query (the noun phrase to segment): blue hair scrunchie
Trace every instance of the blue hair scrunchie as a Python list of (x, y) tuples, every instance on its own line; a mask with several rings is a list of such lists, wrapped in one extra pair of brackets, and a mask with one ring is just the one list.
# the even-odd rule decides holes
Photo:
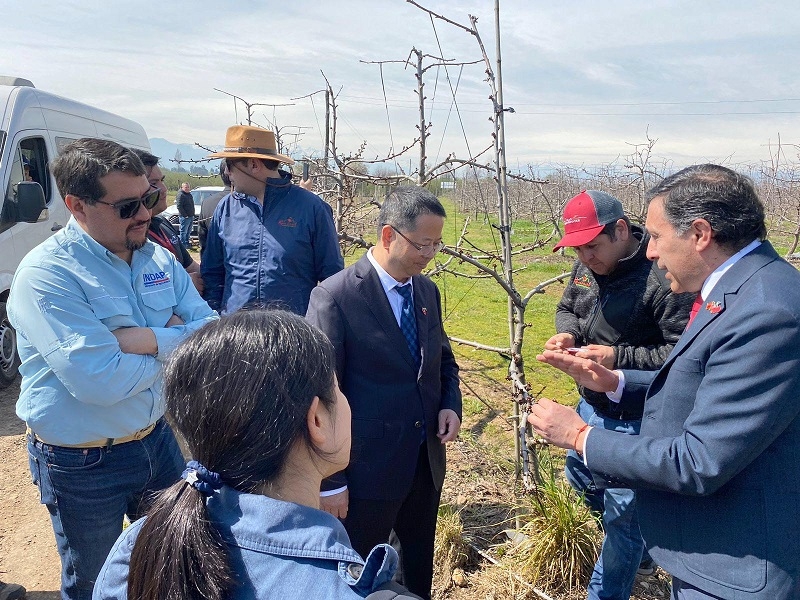
[(206, 496), (214, 495), (214, 491), (220, 489), (223, 484), (221, 477), (218, 473), (210, 471), (204, 466), (200, 462), (192, 460), (187, 463), (187, 467), (182, 474), (182, 478), (196, 489)]

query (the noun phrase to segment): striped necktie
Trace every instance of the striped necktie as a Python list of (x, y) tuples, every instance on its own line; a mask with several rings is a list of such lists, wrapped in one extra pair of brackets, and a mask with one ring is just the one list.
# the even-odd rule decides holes
[(401, 312), (400, 325), (401, 330), (406, 340), (409, 349), (418, 369), (420, 365), (420, 356), (417, 331), (417, 326), (411, 294), (411, 285), (395, 286), (396, 291), (403, 297), (403, 303)]

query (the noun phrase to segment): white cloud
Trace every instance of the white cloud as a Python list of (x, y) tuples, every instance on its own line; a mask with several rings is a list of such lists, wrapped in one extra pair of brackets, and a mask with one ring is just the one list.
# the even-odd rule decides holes
[[(281, 104), (324, 87), (323, 71), (339, 96), (340, 149), (352, 153), (366, 138), (370, 157), (388, 152), (393, 138), (395, 148), (407, 144), (417, 135), (414, 69), (385, 63), (382, 83), (379, 66), (358, 61), (404, 60), (413, 46), (428, 54), (469, 61), (482, 58), (473, 37), (398, 0), (334, 0), (324, 3), (301, 0), (289, 3), (238, 2), (227, 6), (207, 0), (127, 3), (87, 0), (69, 2), (6, 0), (4, 34), (0, 40), (0, 73), (30, 78), (40, 88), (103, 107), (141, 122), (151, 136), (178, 142), (221, 143), (226, 127), (236, 120), (232, 99), (212, 90), (216, 87), (255, 102)], [(647, 126), (659, 140), (655, 151), (681, 163), (734, 156), (749, 160), (768, 157), (767, 143), (780, 133), (785, 140), (800, 140), (800, 103), (800, 79), (796, 57), (800, 52), (800, 4), (786, 0), (765, 3), (658, 1), (645, 3), (580, 1), (542, 5), (523, 0), (501, 0), (505, 104), (518, 110), (506, 117), (509, 164), (554, 160), (579, 163), (608, 161), (629, 150), (626, 142), (642, 141)], [(448, 69), (453, 87), (461, 71), (457, 101), (470, 149), (481, 149), (491, 143), (488, 92), (483, 65)], [(467, 153), (462, 124), (452, 106), (444, 69), (428, 71), (425, 89), (433, 123), (428, 154)], [(322, 96), (281, 107), (257, 107), (256, 121), (306, 127), (301, 146), (321, 148)], [(431, 0), (420, 3), (464, 25), (475, 14), (487, 52), (494, 59), (494, 18), (492, 2)], [(782, 102), (741, 102), (770, 99)]]

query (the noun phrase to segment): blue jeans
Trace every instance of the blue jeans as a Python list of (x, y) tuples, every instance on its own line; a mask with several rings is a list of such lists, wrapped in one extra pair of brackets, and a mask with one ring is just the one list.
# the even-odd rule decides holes
[(180, 216), (179, 219), (179, 226), (180, 230), (179, 233), (180, 241), (188, 248), (190, 244), (190, 237), (192, 225), (194, 218), (193, 216), (185, 217)]
[(46, 505), (50, 514), (62, 566), (62, 599), (91, 600), (94, 583), (107, 556), (122, 530), (123, 518), (126, 513), (132, 521), (145, 513), (155, 492), (171, 485), (179, 479), (184, 463), (178, 444), (169, 426), (162, 418), (153, 431), (142, 440), (115, 445), (110, 448), (67, 448), (41, 443), (28, 436), (29, 464), (34, 483), (39, 487), (42, 504)]
[[(583, 494), (586, 503), (592, 511), (602, 516), (602, 524), (605, 534), (599, 557), (595, 565), (588, 587), (588, 600), (628, 600), (640, 561), (644, 558), (649, 558), (642, 539), (635, 509), (635, 496), (633, 490), (625, 488), (597, 489), (590, 472), (583, 463), (583, 459), (574, 451), (569, 451), (566, 458), (565, 475), (571, 485), (578, 493)], [(594, 427), (631, 434), (639, 434), (641, 420), (624, 421), (613, 419), (598, 413), (582, 398), (577, 407), (577, 412), (585, 422)]]

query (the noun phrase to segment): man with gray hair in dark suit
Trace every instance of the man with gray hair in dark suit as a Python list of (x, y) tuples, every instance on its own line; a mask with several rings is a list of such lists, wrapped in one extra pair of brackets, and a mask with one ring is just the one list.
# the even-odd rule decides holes
[(557, 351), (546, 351), (537, 358), (569, 373), (581, 384), (624, 402), (646, 400), (640, 435), (630, 436), (588, 425), (571, 409), (541, 398), (528, 419), (536, 431), (553, 444), (580, 452), (598, 487), (635, 487), (641, 532), (653, 559), (673, 576), (672, 599), (788, 600), (800, 598), (800, 505), (796, 496), (800, 483), (797, 461), (800, 451), (800, 273), (777, 254), (766, 238), (765, 211), (751, 180), (727, 168), (708, 164), (689, 167), (665, 179), (650, 191), (646, 227), (651, 236), (647, 255), (665, 269), (673, 291), (698, 294), (687, 328), (659, 371), (609, 370), (598, 363)]

